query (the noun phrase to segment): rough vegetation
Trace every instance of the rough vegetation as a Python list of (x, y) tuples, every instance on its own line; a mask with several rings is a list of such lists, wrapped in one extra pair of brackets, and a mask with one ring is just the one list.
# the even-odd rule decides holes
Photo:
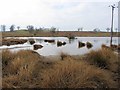
[(3, 77), (2, 81), (4, 89), (5, 88), (26, 88), (35, 87), (36, 85), (40, 80), (41, 75), (40, 75), (43, 69), (44, 71), (46, 68), (50, 68), (52, 65), (52, 63), (51, 62), (47, 62), (43, 61), (44, 59), (45, 58), (41, 56), (36, 53), (36, 52), (28, 50), (26, 51), (23, 50), (16, 53), (11, 53), (10, 51), (6, 50), (2, 52), (3, 57), (2, 60), (2, 69)]
[(2, 45), (7, 45), (7, 46), (19, 44), (23, 44), (28, 41), (25, 39), (2, 39)]
[(36, 50), (40, 49), (44, 46), (40, 45), (35, 45), (37, 44), (33, 45), (33, 49)]
[(33, 45), (35, 43), (34, 39), (29, 39), (30, 44)]
[(115, 45), (107, 46), (103, 44), (101, 47), (104, 48), (109, 49), (115, 51), (120, 52), (120, 43), (119, 45)]
[(88, 42), (86, 42), (86, 45), (88, 49), (93, 47), (92, 43)]
[(108, 69), (112, 71), (115, 71), (117, 69), (118, 55), (115, 54), (112, 50), (104, 48), (100, 49), (102, 50), (92, 51), (86, 55), (86, 60), (92, 64), (95, 65), (100, 68), (104, 69)]
[(68, 37), (68, 39), (75, 39), (75, 36), (74, 36), (70, 34), (66, 37)]
[(84, 47), (85, 45), (85, 43), (79, 41), (78, 44), (78, 48)]
[[(80, 32), (81, 31), (77, 32), (79, 31), (60, 31), (53, 34), (53, 33), (45, 31), (46, 32), (42, 31), (37, 31), (34, 35), (34, 36), (43, 37), (47, 37), (45, 36), (49, 37), (54, 36), (61, 37), (65, 36), (70, 37), (71, 35), (77, 37), (77, 36), (82, 37), (110, 37), (110, 32), (98, 32), (86, 31), (88, 32), (84, 31)], [(29, 37), (33, 36), (33, 33), (29, 33), (29, 31), (27, 30), (17, 30), (19, 31), (9, 32), (2, 32), (2, 37)], [(116, 34), (114, 31), (113, 36), (115, 36), (115, 37), (120, 35), (120, 33)]]
[(109, 72), (105, 71), (90, 65), (89, 64), (82, 61), (77, 61), (70, 58), (67, 58), (67, 60), (61, 61), (54, 65), (55, 66), (51, 69), (47, 70), (44, 71), (42, 77), (43, 75), (43, 80), (41, 86), (47, 88), (111, 88), (116, 87), (115, 84), (115, 82), (110, 78), (112, 78), (109, 74)]
[(3, 88), (117, 88), (119, 87), (118, 83), (119, 84), (117, 79), (120, 77), (118, 67), (119, 63), (117, 55), (112, 51), (108, 49), (104, 48), (103, 49), (96, 51), (92, 51), (89, 53), (83, 56), (79, 56), (76, 58), (77, 56), (73, 56), (62, 53), (60, 55), (61, 59), (59, 60), (54, 61), (50, 61), (49, 58), (44, 57), (40, 55), (33, 51), (28, 50), (24, 50), (16, 52), (12, 52), (8, 50), (3, 50), (2, 55), (2, 65), (3, 77), (2, 81), (3, 85)]
[(66, 45), (66, 42), (57, 41), (57, 46), (59, 47), (63, 45)]
[(53, 43), (55, 43), (55, 40), (49, 40), (45, 39), (44, 42)]

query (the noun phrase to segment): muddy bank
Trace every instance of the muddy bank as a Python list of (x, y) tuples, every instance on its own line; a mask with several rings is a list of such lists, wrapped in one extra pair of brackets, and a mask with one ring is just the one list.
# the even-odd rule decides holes
[(115, 45), (107, 46), (103, 44), (101, 47), (104, 48), (106, 48), (117, 52), (120, 53), (120, 43), (119, 45)]
[(27, 42), (27, 39), (2, 39), (2, 41), (0, 45), (7, 45), (7, 46), (19, 44), (23, 44)]
[(49, 40), (45, 39), (44, 42), (53, 43), (55, 43), (55, 40)]

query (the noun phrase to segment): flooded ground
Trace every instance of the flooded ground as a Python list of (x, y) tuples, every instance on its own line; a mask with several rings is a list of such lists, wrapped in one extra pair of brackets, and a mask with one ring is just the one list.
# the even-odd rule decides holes
[[(59, 55), (61, 52), (66, 53), (72, 55), (82, 55), (89, 52), (89, 51), (94, 50), (100, 49), (102, 44), (108, 45), (109, 47), (110, 43), (110, 37), (77, 37), (74, 39), (69, 39), (66, 37), (17, 37), (17, 39), (34, 39), (35, 43), (32, 46), (29, 42), (29, 41), (23, 44), (15, 45), (7, 46), (3, 45), (5, 46), (0, 46), (0, 50), (8, 48), (9, 49), (12, 51), (25, 50), (33, 50), (33, 46), (34, 45), (42, 45), (43, 47), (41, 49), (35, 50), (34, 51), (38, 52), (40, 55), (46, 56), (55, 55)], [(82, 42), (86, 44), (86, 42), (90, 42), (93, 46), (94, 47), (89, 48), (85, 45), (84, 47), (79, 47), (79, 42)], [(118, 37), (114, 37), (113, 40), (113, 44), (116, 44), (117, 46), (118, 42)], [(58, 41), (62, 42), (66, 42), (65, 43), (64, 45), (58, 45), (57, 41), (58, 43)], [(47, 42), (44, 40), (54, 40), (54, 42)], [(15, 36), (14, 38), (16, 38)]]

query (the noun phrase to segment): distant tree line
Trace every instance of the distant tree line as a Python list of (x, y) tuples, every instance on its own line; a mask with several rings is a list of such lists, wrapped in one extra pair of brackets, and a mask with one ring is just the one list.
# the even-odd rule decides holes
[[(94, 31), (92, 32), (100, 32), (102, 31), (98, 28), (96, 28), (92, 30)], [(79, 27), (77, 30), (79, 33), (79, 31), (83, 31), (85, 29), (83, 27)], [(110, 32), (111, 28), (106, 28), (106, 32)], [(116, 33), (118, 30), (117, 28), (114, 29)]]
[(6, 25), (1, 25), (1, 31), (5, 32), (6, 28)]
[(41, 28), (36, 28), (32, 25), (28, 25), (27, 28), (27, 29), (30, 33), (34, 33), (36, 30), (36, 32), (39, 31), (49, 31), (53, 33), (56, 33), (54, 32), (59, 31), (59, 29), (55, 27), (52, 26), (51, 28), (46, 28), (42, 27), (44, 28), (39, 27)]
[[(36, 32), (39, 31), (49, 31), (53, 33), (57, 32), (58, 30), (59, 32), (59, 29), (55, 27), (52, 26), (51, 28), (46, 28), (42, 27), (36, 28), (32, 25), (28, 25), (26, 28), (30, 33), (34, 33), (36, 30)], [(16, 31), (15, 30), (15, 25), (11, 25), (9, 28), (10, 32)], [(6, 30), (6, 25), (1, 25), (1, 27), (0, 27), (2, 32), (5, 32)], [(102, 31), (98, 28), (96, 28), (92, 30), (94, 31), (92, 32), (100, 32)], [(84, 31), (84, 28), (82, 27), (80, 27), (76, 30), (79, 31)], [(110, 32), (111, 28), (106, 28), (106, 32)], [(20, 30), (20, 26), (16, 26), (17, 30)], [(116, 33), (118, 30), (117, 28), (114, 29)]]
[(15, 28), (15, 25), (11, 25), (10, 27), (10, 31), (13, 32)]

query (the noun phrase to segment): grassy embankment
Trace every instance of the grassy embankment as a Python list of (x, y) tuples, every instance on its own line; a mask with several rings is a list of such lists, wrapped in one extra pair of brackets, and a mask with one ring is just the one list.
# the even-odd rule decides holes
[[(24, 30), (19, 30), (21, 31), (7, 32), (3, 32), (2, 35), (4, 37), (15, 37), (13, 36), (18, 37), (27, 37), (34, 36), (39, 37), (37, 36), (41, 37), (45, 37), (43, 36), (50, 37), (52, 36), (61, 37), (73, 35), (72, 36), (87, 37), (109, 37), (110, 35), (110, 33), (108, 32), (83, 32), (85, 31), (82, 32), (78, 31), (80, 32), (76, 31), (61, 31), (53, 33), (51, 32), (43, 31), (39, 31), (31, 33), (28, 32), (30, 31)], [(112, 35), (117, 36), (118, 36), (118, 33), (115, 33)], [(120, 33), (119, 34), (120, 36)]]
[(59, 60), (54, 61), (50, 61), (48, 58), (38, 55), (36, 52), (28, 50), (25, 51), (23, 50), (16, 53), (13, 53), (7, 50), (3, 51), (2, 54), (2, 65), (3, 75), (3, 79), (2, 84), (3, 82), (3, 88), (50, 88), (119, 88), (118, 81), (119, 75), (119, 71), (118, 67), (120, 62), (118, 60), (118, 55), (116, 54), (112, 51), (109, 49), (103, 48), (100, 50), (96, 51), (92, 51), (89, 53), (85, 55), (81, 56), (78, 55), (77, 58), (75, 56), (71, 56), (63, 53), (60, 55), (61, 59)]

